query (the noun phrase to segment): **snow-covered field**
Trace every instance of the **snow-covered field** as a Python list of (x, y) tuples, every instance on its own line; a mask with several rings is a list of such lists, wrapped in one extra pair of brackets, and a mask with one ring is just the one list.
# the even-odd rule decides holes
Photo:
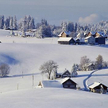
[[(37, 88), (36, 87), (40, 81), (45, 79), (45, 77), (41, 75), (39, 69), (40, 65), (49, 60), (54, 60), (59, 65), (58, 72), (62, 72), (66, 69), (65, 68), (69, 70), (70, 71), (73, 64), (74, 63), (78, 63), (80, 62), (80, 58), (85, 55), (92, 60), (96, 60), (95, 59), (99, 54), (102, 55), (105, 61), (108, 61), (108, 49), (107, 45), (103, 47), (96, 46), (76, 45), (61, 45), (57, 44), (57, 38), (53, 38), (41, 39), (31, 38), (13, 37), (9, 36), (9, 31), (1, 30), (0, 31), (0, 41), (2, 42), (0, 45), (0, 63), (7, 63), (10, 65), (11, 69), (9, 76), (9, 77), (4, 78), (0, 78), (0, 107), (5, 108), (56, 108), (72, 108), (70, 107), (79, 108), (107, 108), (108, 104), (108, 95), (104, 95), (100, 94), (85, 92), (86, 91), (69, 90), (61, 88), (45, 88), (41, 89)], [(96, 81), (102, 82), (108, 86), (108, 69), (104, 69), (96, 72), (87, 80), (88, 85)], [(79, 76), (77, 76), (79, 77), (72, 79), (76, 81), (81, 88), (84, 88), (83, 82), (88, 76), (91, 72), (78, 72)], [(33, 78), (34, 76), (34, 80), (33, 82)]]

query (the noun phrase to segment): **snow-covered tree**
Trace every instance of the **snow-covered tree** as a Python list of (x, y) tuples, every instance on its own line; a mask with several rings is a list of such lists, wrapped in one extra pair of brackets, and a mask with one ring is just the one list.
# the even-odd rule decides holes
[(63, 22), (61, 23), (62, 31), (68, 31), (67, 24), (67, 22)]
[(10, 24), (10, 17), (9, 17), (7, 18), (6, 19), (4, 25), (4, 29), (9, 29), (10, 27), (9, 28)]
[(51, 37), (52, 37), (52, 34), (50, 26), (41, 25), (37, 30), (35, 36), (36, 34), (37, 39), (38, 38)]
[(87, 58), (87, 56), (83, 56), (82, 58), (81, 56), (80, 65), (80, 69), (84, 71), (87, 70), (87, 67), (90, 62), (90, 60), (91, 59)]
[(10, 19), (9, 23), (9, 27), (12, 31), (13, 27), (13, 17), (10, 17), (9, 21)]
[(49, 26), (47, 25), (49, 25), (46, 19), (42, 19), (41, 21), (41, 25)]
[(6, 64), (1, 64), (0, 67), (0, 73), (1, 77), (4, 77), (8, 75), (10, 71), (10, 67)]
[(4, 25), (4, 16), (0, 16), (0, 29), (3, 29)]
[(74, 30), (74, 23), (72, 22), (68, 22), (67, 26), (67, 30), (71, 32), (75, 31)]
[(41, 73), (47, 73), (48, 75), (48, 79), (51, 79), (51, 75), (56, 69), (57, 71), (58, 66), (57, 63), (52, 60), (50, 60), (46, 62), (40, 66), (40, 69)]
[(16, 30), (17, 30), (17, 19), (15, 15), (13, 18), (13, 29)]
[(39, 38), (44, 38), (43, 29), (43, 27), (41, 25), (37, 30), (35, 34), (36, 37)]
[(35, 22), (33, 17), (29, 16), (26, 16), (22, 19), (21, 19), (18, 25), (18, 28), (21, 30), (27, 31), (29, 29), (34, 29), (35, 27)]
[(78, 75), (77, 70), (77, 65), (75, 63), (72, 67), (71, 71), (72, 77), (76, 77)]
[(35, 23), (34, 18), (31, 18), (30, 22), (29, 23), (29, 29), (35, 29)]

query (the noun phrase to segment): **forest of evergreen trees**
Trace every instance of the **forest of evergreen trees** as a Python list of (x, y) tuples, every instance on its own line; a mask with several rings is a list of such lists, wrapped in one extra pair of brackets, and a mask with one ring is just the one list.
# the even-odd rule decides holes
[(19, 21), (18, 22), (16, 16), (12, 17), (13, 16), (10, 16), (6, 18), (5, 19), (4, 15), (1, 15), (0, 18), (0, 29), (11, 30), (18, 30), (26, 32), (27, 30), (32, 29), (36, 29), (36, 35), (38, 38), (43, 37), (48, 37), (57, 36), (60, 32), (65, 31), (69, 31), (74, 33), (75, 35), (79, 33), (83, 36), (84, 36), (84, 33), (87, 33), (91, 31), (92, 32), (102, 32), (106, 35), (108, 35), (108, 21), (102, 21), (96, 24), (93, 24), (81, 25), (78, 23), (70, 22), (72, 21), (67, 22), (63, 21), (60, 26), (52, 25), (49, 24), (46, 19), (42, 19), (41, 22), (35, 22), (35, 19), (29, 15), (30, 16), (26, 16)]

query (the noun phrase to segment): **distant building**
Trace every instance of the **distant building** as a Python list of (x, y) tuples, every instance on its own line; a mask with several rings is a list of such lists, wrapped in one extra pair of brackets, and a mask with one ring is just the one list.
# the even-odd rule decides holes
[(108, 87), (104, 85), (103, 84), (98, 82), (95, 82), (89, 86), (90, 91), (96, 93), (100, 93), (104, 94), (108, 91), (107, 90)]
[(65, 70), (63, 74), (60, 76), (63, 78), (67, 77), (71, 77), (71, 73), (67, 70)]

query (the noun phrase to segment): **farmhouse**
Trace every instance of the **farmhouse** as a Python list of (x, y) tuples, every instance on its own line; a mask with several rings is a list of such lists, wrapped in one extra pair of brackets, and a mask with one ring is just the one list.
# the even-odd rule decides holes
[(76, 89), (76, 85), (77, 85), (72, 79), (68, 78), (64, 78), (62, 82), (63, 88), (65, 88)]
[(96, 93), (100, 93), (104, 94), (108, 91), (107, 90), (108, 87), (104, 85), (103, 84), (98, 82), (95, 82), (89, 86), (90, 91)]

